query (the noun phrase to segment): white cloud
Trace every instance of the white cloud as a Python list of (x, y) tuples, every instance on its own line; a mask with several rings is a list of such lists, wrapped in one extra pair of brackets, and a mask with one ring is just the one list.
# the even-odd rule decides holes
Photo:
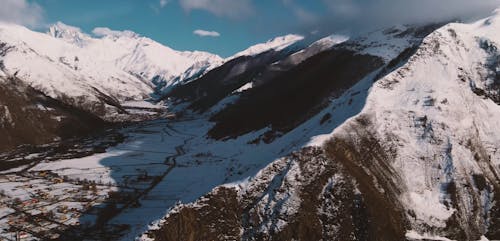
[(198, 10), (204, 10), (209, 12), (215, 15), (220, 17), (239, 18), (243, 18), (253, 14), (254, 8), (250, 0), (178, 0), (183, 9), (187, 11)]
[(293, 0), (282, 0), (283, 5), (291, 10), (293, 13), (298, 19), (300, 21), (303, 23), (310, 23), (314, 22), (318, 20), (317, 16), (311, 12), (305, 9), (299, 5)]
[(159, 2), (154, 3), (150, 3), (149, 6), (152, 9), (155, 14), (159, 14), (161, 10), (167, 6), (170, 2), (172, 0), (159, 0)]
[(160, 3), (160, 8), (164, 8), (169, 2), (168, 0), (160, 0), (159, 5)]
[(198, 29), (198, 30), (193, 31), (193, 34), (203, 37), (219, 37), (220, 35), (221, 34), (215, 31), (211, 31), (203, 30)]
[(486, 15), (500, 5), (500, 0), (402, 0), (322, 0), (326, 5), (330, 11), (330, 20), (327, 24), (343, 26), (349, 25), (355, 28), (361, 28), (399, 24), (413, 23), (450, 20), (456, 18), (460, 18), (464, 20), (478, 16)]
[(95, 36), (102, 37), (110, 36), (115, 37), (136, 37), (139, 35), (129, 30), (122, 31), (112, 30), (108, 28), (104, 27), (96, 27), (98, 28), (94, 28), (92, 32)]
[(43, 9), (39, 5), (35, 3), (31, 3), (26, 0), (1, 0), (0, 15), (0, 21), (14, 23), (24, 25), (31, 27), (40, 27), (44, 25), (43, 20)]

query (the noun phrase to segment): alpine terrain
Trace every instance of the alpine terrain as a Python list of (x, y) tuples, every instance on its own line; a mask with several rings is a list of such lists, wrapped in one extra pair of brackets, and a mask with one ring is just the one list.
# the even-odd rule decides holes
[[(422, 240), (461, 240), (500, 239), (500, 209), (498, 196), (500, 191), (500, 157), (498, 153), (498, 135), (495, 129), (498, 124), (500, 109), (498, 95), (499, 68), (500, 16), (496, 15), (471, 24), (447, 24), (428, 34), (420, 43), (406, 46), (404, 50), (386, 46), (375, 49), (363, 46), (364, 38), (349, 41), (310, 59), (310, 62), (337, 52), (356, 51), (348, 59), (373, 59), (362, 65), (367, 69), (363, 81), (351, 76), (347, 79), (359, 84), (366, 82), (364, 89), (347, 85), (331, 90), (333, 95), (321, 113), (323, 117), (316, 125), (341, 118), (346, 111), (341, 106), (363, 101), (364, 105), (358, 113), (313, 143), (273, 162), (246, 181), (223, 185), (191, 204), (177, 205), (144, 236), (156, 240)], [(323, 75), (308, 74), (312, 86), (323, 77), (330, 79), (332, 84), (342, 79), (336, 75), (358, 75), (362, 70), (330, 73), (325, 72), (347, 62), (335, 63), (336, 55), (328, 67), (314, 71)], [(410, 32), (391, 29), (382, 33), (402, 36)], [(222, 122), (229, 109), (219, 113), (216, 117)], [(301, 73), (311, 69), (306, 63), (298, 67)], [(247, 106), (242, 103), (235, 111), (239, 112)], [(308, 100), (296, 96), (302, 104)], [(366, 98), (355, 97), (366, 93)], [(378, 52), (386, 56), (375, 57)], [(343, 90), (344, 96), (335, 93)], [(400, 55), (389, 55), (394, 51)], [(294, 109), (301, 107), (293, 104)]]
[(490, 17), (472, 22), (443, 22), (398, 25), (347, 37), (333, 33), (329, 36), (289, 34), (250, 47), (226, 58), (208, 52), (175, 50), (133, 32), (96, 28), (92, 33), (58, 22), (43, 33), (10, 23), (0, 23), (0, 214), (0, 240), (138, 240), (177, 241), (258, 240), (500, 240), (500, 132), (494, 128), (500, 125), (500, 11), (495, 11)]

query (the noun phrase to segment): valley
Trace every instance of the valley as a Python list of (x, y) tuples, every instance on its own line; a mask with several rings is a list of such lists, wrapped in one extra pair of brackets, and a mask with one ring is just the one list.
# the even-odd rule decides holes
[[(56, 143), (32, 150), (20, 149), (2, 157), (3, 163), (15, 162), (19, 164), (2, 170), (2, 222), (7, 224), (1, 233), (7, 240), (19, 230), (29, 237), (41, 239), (47, 238), (47, 233), (54, 234), (53, 238), (78, 240), (83, 238), (100, 240), (113, 239), (130, 240), (140, 235), (172, 209), (181, 204), (192, 202), (215, 187), (223, 184), (238, 183), (255, 175), (258, 171), (277, 158), (306, 145), (315, 145), (333, 128), (360, 111), (371, 79), (367, 78), (332, 102), (327, 110), (321, 112), (294, 130), (279, 137), (276, 141), (269, 143), (256, 143), (269, 129), (260, 130), (230, 140), (212, 140), (205, 134), (215, 125), (208, 120), (211, 113), (202, 114), (188, 113), (176, 118), (143, 122), (107, 130), (89, 139), (69, 141), (64, 145)], [(336, 110), (337, 114), (332, 119), (324, 119), (330, 110)], [(24, 228), (31, 220), (37, 220), (30, 229)], [(51, 216), (51, 222), (41, 217)]]
[[(335, 34), (324, 36), (288, 34), (250, 47), (227, 58), (201, 51), (177, 51), (134, 32), (96, 28), (92, 33), (58, 22), (43, 34), (15, 24), (0, 23), (0, 165), (0, 240), (136, 240), (140, 241), (277, 240), (384, 240), (500, 240), (500, 135), (495, 128), (500, 124), (500, 9), (488, 17), (465, 23), (447, 21), (393, 26), (347, 37)], [(200, 31), (214, 36), (220, 33)]]
[[(180, 203), (189, 203), (218, 185), (234, 182), (251, 176), (282, 153), (292, 150), (308, 140), (306, 135), (297, 135), (288, 141), (273, 146), (260, 146), (250, 143), (259, 133), (251, 134), (241, 139), (227, 142), (213, 141), (197, 134), (208, 131), (207, 120), (186, 117), (186, 120), (159, 120), (140, 123), (117, 129), (110, 130), (95, 139), (74, 140), (68, 149), (61, 148), (59, 142), (57, 153), (48, 146), (30, 151), (25, 150), (13, 151), (11, 155), (2, 157), (3, 163), (16, 162), (21, 164), (2, 170), (0, 184), (2, 196), (1, 207), (2, 238), (10, 241), (16, 232), (21, 232), (24, 236), (42, 239), (54, 238), (59, 239), (117, 239), (130, 240), (147, 230), (148, 224), (163, 217), (169, 209)], [(33, 157), (31, 161), (25, 159)]]

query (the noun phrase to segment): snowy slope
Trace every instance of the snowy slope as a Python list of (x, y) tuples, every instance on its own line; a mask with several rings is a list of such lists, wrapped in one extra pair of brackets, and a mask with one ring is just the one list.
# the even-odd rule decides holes
[[(126, 100), (143, 100), (148, 98), (153, 91), (154, 85), (152, 80), (163, 81), (165, 85), (172, 85), (193, 74), (197, 74), (221, 63), (221, 57), (203, 52), (181, 52), (175, 51), (158, 43), (129, 31), (115, 31), (100, 28), (94, 31), (101, 36), (97, 39), (81, 32), (78, 28), (69, 26), (59, 23), (51, 27), (47, 34), (32, 31), (20, 26), (2, 23), (0, 27), (0, 41), (3, 45), (4, 50), (1, 57), (2, 65), (2, 72), (9, 76), (15, 76), (49, 96), (53, 98), (60, 99), (71, 105), (93, 112), (102, 117), (109, 119), (120, 110), (108, 106), (117, 105)], [(106, 110), (98, 112), (93, 111), (95, 104), (103, 106)]]
[(442, 24), (433, 24), (424, 26), (414, 25), (399, 25), (386, 29), (377, 30), (367, 34), (363, 34), (360, 36), (354, 37), (355, 41), (349, 42), (349, 49), (360, 52), (362, 54), (367, 54), (381, 57), (388, 61), (390, 61), (395, 54), (396, 56), (405, 50), (408, 46), (412, 46), (417, 41), (424, 37)]
[[(500, 123), (500, 106), (493, 101), (498, 97), (498, 76), (500, 36), (500, 14), (471, 24), (449, 24), (428, 36), (416, 53), (405, 65), (379, 81), (368, 96), (367, 104), (361, 114), (372, 121), (375, 135), (383, 144), (397, 146), (394, 160), (389, 163), (402, 181), (398, 189), (402, 189), (402, 194), (398, 197), (405, 208), (412, 211), (415, 215), (411, 220), (411, 227), (421, 234), (428, 232), (454, 238), (460, 235), (448, 225), (451, 223), (463, 230), (469, 239), (493, 230), (488, 228), (498, 217), (499, 213), (491, 213), (490, 209), (494, 205), (493, 194), (498, 195), (498, 187), (500, 168), (500, 156), (497, 151), (500, 135), (496, 128)], [(336, 130), (337, 135), (352, 135), (352, 122)], [(478, 183), (479, 177), (484, 178), (486, 187)], [(450, 191), (449, 186), (455, 186), (457, 191)]]
[(305, 48), (295, 53), (280, 61), (275, 63), (270, 67), (274, 70), (278, 70), (285, 71), (292, 67), (297, 65), (309, 58), (319, 53), (330, 49), (334, 46), (344, 42), (348, 40), (349, 38), (345, 36), (337, 35), (331, 35), (320, 39), (314, 42)]
[(339, 35), (332, 35), (319, 39), (303, 49), (292, 54), (283, 59), (273, 63), (267, 67), (265, 71), (256, 77), (250, 82), (242, 86), (238, 89), (232, 93), (241, 93), (249, 90), (261, 84), (266, 82), (270, 79), (274, 78), (281, 73), (285, 72), (298, 65), (308, 59), (322, 52), (332, 48), (334, 46), (344, 42), (348, 40), (348, 37)]
[[(498, 81), (500, 58), (500, 16), (497, 12), (494, 16), (471, 24), (448, 24), (426, 37), (413, 56), (406, 62), (402, 62), (398, 68), (381, 79), (371, 89), (366, 100), (366, 104), (361, 112), (334, 130), (332, 134), (319, 137), (312, 144), (323, 144), (332, 161), (341, 162), (344, 167), (340, 168), (325, 185), (321, 195), (325, 195), (329, 185), (336, 185), (338, 179), (353, 178), (357, 183), (357, 187), (367, 200), (381, 207), (368, 207), (368, 211), (384, 217), (377, 208), (382, 208), (392, 223), (377, 223), (386, 230), (395, 229), (393, 235), (397, 235), (400, 229), (406, 231), (406, 239), (459, 240), (478, 240), (483, 236), (497, 240), (499, 236), (500, 153), (499, 134), (496, 128), (499, 124), (500, 113)], [(283, 178), (281, 184), (268, 194), (274, 198), (261, 201), (254, 207), (262, 219), (263, 228), (272, 227), (274, 232), (286, 232), (288, 224), (281, 220), (295, 220), (288, 216), (301, 215), (296, 199), (290, 201), (291, 197), (302, 194), (301, 187), (311, 181), (299, 172), (283, 167), (274, 178)], [(359, 50), (391, 59), (396, 49), (404, 50), (404, 41), (397, 41), (388, 49), (374, 43), (372, 48), (359, 48)], [(256, 185), (273, 177), (266, 176), (254, 179), (249, 185)], [(277, 206), (267, 214), (268, 208), (259, 207), (267, 201)], [(327, 163), (315, 168), (317, 172), (326, 173)], [(240, 191), (243, 196), (248, 195), (246, 188)], [(273, 196), (278, 194), (283, 195), (282, 200)], [(301, 199), (302, 206), (310, 204)], [(277, 222), (282, 224), (276, 228), (272, 226)], [(373, 195), (374, 189), (381, 194)], [(269, 166), (265, 171), (275, 170)], [(341, 169), (346, 169), (349, 175), (345, 174)], [(279, 160), (273, 165), (282, 165)], [(296, 165), (293, 160), (289, 165)]]
[[(493, 16), (470, 24), (448, 24), (431, 33), (407, 58), (394, 58), (400, 53), (404, 53), (412, 39), (386, 39), (387, 34), (401, 36), (407, 29), (396, 28), (395, 32), (375, 33), (359, 42), (350, 42), (343, 45), (361, 52), (380, 56), (391, 63), (379, 73), (375, 73), (362, 81), (369, 86), (372, 81), (378, 81), (368, 90), (353, 88), (318, 115), (290, 133), (297, 133), (330, 111), (330, 117), (322, 119), (333, 121), (342, 120), (341, 114), (357, 112), (351, 108), (340, 110), (338, 104), (352, 103), (361, 108), (359, 113), (333, 129), (332, 134), (316, 136), (309, 145), (323, 146), (323, 150), (307, 148), (275, 161), (263, 169), (249, 180), (219, 187), (193, 204), (178, 205), (153, 229), (159, 229), (143, 236), (143, 240), (165, 240), (199, 235), (216, 239), (222, 237), (247, 240), (467, 240), (500, 240), (500, 134), (496, 128), (500, 123), (500, 70), (500, 11)], [(196, 229), (189, 229), (193, 223), (185, 222), (187, 216), (196, 221)], [(185, 225), (182, 232), (173, 232), (180, 225)], [(343, 99), (348, 101), (333, 104)], [(203, 234), (196, 233), (201, 229)]]
[[(205, 52), (197, 51), (191, 52), (187, 51), (183, 52), (174, 50), (153, 40), (139, 35), (131, 31), (116, 31), (105, 28), (97, 28), (92, 32), (99, 37), (93, 38), (83, 33), (77, 28), (65, 25), (62, 23), (58, 23), (51, 27), (49, 32), (52, 36), (60, 38), (69, 43), (76, 43), (92, 54), (99, 54), (100, 58), (105, 61), (109, 61), (125, 71), (135, 74), (147, 80), (150, 80), (158, 76), (167, 81), (169, 85), (173, 85), (172, 80), (179, 76), (192, 77), (184, 73), (191, 68), (212, 68), (222, 63), (222, 59), (219, 56)], [(52, 32), (65, 33), (53, 36)]]
[[(199, 239), (221, 239), (226, 236), (230, 239), (257, 240), (267, 239), (288, 240), (317, 240), (312, 235), (301, 239), (294, 236), (286, 236), (303, 230), (306, 234), (309, 227), (298, 227), (287, 224), (316, 225), (308, 214), (302, 215), (301, 204), (306, 201), (300, 199), (303, 191), (312, 195), (310, 189), (315, 190), (320, 187), (325, 172), (332, 173), (339, 167), (315, 149), (306, 149), (304, 157), (297, 160), (295, 153), (286, 157), (291, 152), (306, 146), (321, 146), (324, 141), (330, 138), (329, 133), (348, 119), (360, 112), (365, 103), (366, 97), (375, 77), (380, 70), (379, 67), (374, 67), (373, 71), (359, 81), (355, 81), (347, 90), (342, 90), (340, 96), (330, 97), (326, 107), (289, 132), (276, 132), (275, 140), (265, 145), (265, 139), (269, 138), (268, 133), (273, 133), (273, 125), (227, 141), (225, 145), (236, 143), (247, 143), (236, 146), (249, 148), (238, 159), (239, 165), (245, 161), (258, 162), (260, 167), (267, 164), (272, 158), (279, 158), (260, 171), (258, 166), (248, 168), (256, 173), (242, 181), (237, 179), (234, 184), (226, 185), (216, 189), (195, 203), (177, 206), (163, 219), (152, 228), (160, 231), (149, 233), (158, 240), (178, 239), (182, 240), (185, 236), (194, 235)], [(302, 56), (331, 49), (331, 52), (324, 52), (323, 56), (353, 50), (345, 60), (356, 62), (361, 51), (371, 51), (378, 54), (372, 58), (381, 59), (383, 65), (389, 64), (390, 60), (397, 59), (401, 51), (419, 44), (423, 37), (412, 34), (399, 35), (409, 29), (405, 28), (399, 32), (379, 33), (387, 37), (367, 41), (365, 36), (348, 40), (328, 37), (312, 44), (308, 49), (292, 55), (285, 60), (292, 65), (309, 61), (307, 57), (303, 60)], [(192, 213), (193, 209), (195, 213), (194, 218), (201, 221), (194, 224), (201, 226), (200, 236), (191, 232), (195, 232), (187, 222), (183, 233), (173, 233), (175, 228), (168, 223), (184, 225), (183, 221), (185, 217), (183, 212)], [(331, 178), (332, 182), (342, 179), (353, 182), (352, 177), (339, 171), (337, 176)], [(212, 109), (218, 111), (234, 97), (228, 97)], [(228, 208), (219, 213), (217, 204), (221, 199)], [(212, 153), (223, 153), (226, 151), (216, 149), (210, 145), (205, 148)], [(328, 58), (322, 62), (312, 62), (311, 66), (319, 66), (326, 61), (332, 65)], [(374, 50), (383, 46), (389, 50), (383, 54)], [(350, 69), (339, 69), (339, 74), (350, 72)], [(235, 217), (235, 219), (213, 219), (213, 217)], [(235, 204), (230, 198), (233, 194), (238, 198)], [(349, 190), (343, 186), (354, 195), (356, 191), (351, 185)], [(303, 165), (310, 165), (311, 170), (304, 170)], [(339, 217), (353, 215), (350, 213), (341, 213)], [(297, 99), (305, 99), (299, 95), (290, 95)], [(340, 220), (336, 220), (327, 225), (334, 226)], [(319, 83), (309, 80), (310, 87)], [(224, 188), (235, 189), (234, 193), (232, 191), (224, 192)], [(257, 155), (269, 155), (269, 157), (255, 157)], [(326, 64), (324, 68), (335, 68)], [(298, 219), (295, 215), (302, 216), (303, 220)], [(334, 240), (325, 236), (323, 240)], [(335, 210), (322, 210), (327, 213)], [(284, 78), (289, 84), (290, 79)], [(408, 33), (415, 33), (411, 29)], [(266, 115), (261, 111), (259, 115)], [(340, 238), (336, 240), (349, 240)]]

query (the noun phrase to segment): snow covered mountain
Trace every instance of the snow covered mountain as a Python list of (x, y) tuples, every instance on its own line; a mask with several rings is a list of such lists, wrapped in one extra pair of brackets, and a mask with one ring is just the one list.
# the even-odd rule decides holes
[(208, 72), (203, 76), (184, 85), (174, 86), (170, 92), (163, 97), (173, 100), (174, 106), (180, 102), (189, 102), (189, 108), (198, 111), (207, 111), (212, 107), (218, 104), (223, 107), (236, 101), (243, 93), (263, 84), (295, 67), (310, 58), (322, 52), (327, 50), (340, 43), (344, 42), (347, 38), (343, 36), (332, 35), (318, 40), (309, 45), (306, 45), (302, 36), (294, 35), (288, 35), (269, 40), (268, 42), (255, 45), (227, 59), (224, 64)]
[(152, 40), (129, 31), (114, 31), (104, 28), (95, 29), (94, 34), (101, 37), (95, 38), (82, 32), (77, 28), (58, 23), (51, 27), (47, 34), (35, 32), (20, 26), (5, 24), (0, 24), (0, 40), (2, 44), (1, 70), (5, 76), (13, 76), (51, 97), (94, 114), (108, 121), (114, 120), (122, 111), (120, 105), (127, 101), (148, 99), (154, 91), (154, 84), (173, 85), (192, 75), (198, 74), (220, 64), (223, 60), (218, 56), (202, 52), (181, 52), (175, 51)]
[[(231, 74), (225, 74), (224, 78), (238, 79), (245, 74), (283, 59), (304, 48), (300, 43), (304, 38), (295, 34), (276, 38), (265, 43), (255, 45), (227, 59), (223, 59), (216, 55), (200, 51), (188, 52), (177, 51), (130, 31), (116, 31), (105, 28), (95, 28), (92, 34), (84, 33), (81, 29), (58, 22), (49, 28), (47, 33), (34, 32), (24, 27), (6, 23), (0, 23), (0, 77), (4, 80), (3, 84), (11, 84), (17, 81), (55, 101), (95, 116), (107, 122), (135, 121), (155, 118), (166, 108), (161, 105), (151, 105), (145, 101), (164, 99), (172, 90), (199, 84), (209, 86), (211, 82), (206, 80), (231, 67)], [(303, 57), (288, 62), (299, 62), (321, 51), (323, 46), (333, 45), (327, 40), (322, 44), (317, 45), (310, 54), (295, 54)], [(226, 89), (231, 93), (249, 82), (246, 80), (234, 88)], [(226, 97), (226, 93), (213, 100), (219, 100)], [(47, 132), (45, 136), (57, 137)], [(214, 73), (205, 77), (210, 72)]]
[(407, 26), (394, 31), (383, 30), (346, 41), (344, 39), (334, 42), (322, 39), (306, 48), (270, 65), (264, 70), (251, 79), (252, 87), (239, 94), (238, 98), (230, 105), (213, 115), (211, 120), (217, 123), (208, 134), (212, 137), (218, 139), (233, 138), (271, 126), (272, 130), (262, 136), (267, 142), (290, 131), (322, 110), (331, 99), (337, 98), (367, 75), (382, 67), (407, 49), (413, 48), (420, 43), (423, 37), (434, 29), (434, 26), (417, 27)]
[[(129, 31), (115, 31), (105, 28), (96, 28), (92, 36), (83, 32), (78, 28), (59, 23), (52, 25), (47, 33), (35, 32), (21, 26), (0, 22), (0, 85), (5, 89), (16, 89), (15, 84), (29, 89), (28, 93), (37, 95), (25, 97), (32, 100), (42, 95), (72, 110), (69, 114), (81, 111), (107, 122), (137, 121), (157, 118), (166, 108), (161, 104), (155, 105), (146, 102), (154, 97), (156, 90), (183, 83), (187, 79), (196, 77), (223, 63), (223, 59), (216, 55), (204, 52), (182, 52), (173, 50), (150, 39)], [(37, 136), (19, 138), (23, 134), (10, 129), (7, 139), (10, 144), (40, 144), (40, 139), (53, 140), (71, 133), (80, 133), (80, 131), (70, 131), (70, 125), (63, 124), (68, 127), (65, 134), (57, 133), (57, 128), (41, 128), (42, 132)], [(27, 104), (22, 109), (39, 109), (39, 121), (32, 120), (30, 127), (41, 126), (34, 123), (43, 123), (53, 127), (62, 125), (61, 116), (46, 110), (53, 108), (34, 101), (22, 101), (16, 104)], [(6, 101), (0, 104), (7, 110), (18, 109), (14, 101)], [(14, 122), (27, 113), (8, 111), (16, 117)], [(44, 117), (53, 116), (42, 121)]]
[[(43, 240), (49, 232), (61, 239), (129, 240), (145, 230), (147, 225), (160, 217), (139, 240), (500, 240), (500, 135), (495, 128), (500, 122), (500, 10), (494, 16), (472, 23), (433, 24), (422, 26), (398, 26), (352, 37), (330, 36), (306, 46), (302, 36), (290, 35), (259, 44), (226, 59), (203, 52), (178, 52), (129, 31), (114, 31), (100, 27), (91, 35), (60, 23), (52, 27), (47, 34), (33, 32), (22, 27), (0, 24), (0, 90), (9, 94), (0, 96), (0, 136), (0, 147), (22, 143), (33, 133), (47, 138), (33, 141), (35, 145), (59, 138), (57, 130), (64, 130), (69, 136), (78, 128), (85, 132), (108, 124), (104, 121), (123, 120), (159, 107), (141, 102), (154, 92), (176, 114), (174, 118), (136, 124), (123, 128), (104, 150), (71, 153), (59, 153), (53, 158), (42, 147), (29, 154), (0, 155), (8, 166), (2, 169), (1, 202), (2, 223), (0, 233), (7, 235), (25, 226), (26, 217), (38, 217), (50, 206), (49, 225), (34, 224), (32, 236)], [(53, 189), (57, 184), (68, 191), (61, 203), (57, 197), (62, 189)], [(18, 212), (18, 207), (27, 201), (28, 212)], [(66, 221), (53, 223), (51, 218)], [(17, 203), (9, 200), (20, 197)]]
[(257, 44), (231, 57), (227, 58), (223, 64), (213, 69), (202, 76), (194, 79), (183, 85), (172, 86), (172, 89), (165, 93), (163, 97), (165, 99), (173, 100), (175, 106), (179, 102), (189, 102), (189, 108), (198, 111), (206, 111), (215, 105), (220, 101), (236, 92), (241, 92), (242, 87), (250, 85), (261, 76), (266, 75), (267, 70), (278, 63), (288, 58), (292, 55), (307, 48), (301, 41), (304, 37), (296, 35), (288, 35), (270, 40), (265, 43)]
[(191, 52), (187, 51), (183, 52), (174, 50), (153, 40), (139, 35), (130, 31), (116, 31), (105, 28), (95, 28), (92, 33), (99, 38), (92, 38), (88, 35), (83, 33), (77, 28), (69, 26), (59, 22), (50, 28), (49, 33), (52, 36), (77, 45), (82, 47), (85, 52), (92, 54), (96, 54), (104, 62), (109, 62), (121, 69), (127, 72), (137, 75), (146, 80), (151, 80), (154, 78), (160, 78), (166, 81), (166, 85), (172, 85), (177, 84), (174, 80), (179, 81), (194, 76), (196, 70), (203, 72), (222, 63), (222, 58), (216, 55), (210, 53), (198, 51)]
[[(355, 83), (336, 87), (341, 93), (333, 94), (326, 105), (321, 105), (321, 110), (275, 141), (314, 126), (340, 121), (330, 134), (315, 137), (311, 143), (302, 149), (275, 161), (246, 181), (219, 187), (192, 204), (177, 205), (143, 239), (166, 240), (255, 240), (500, 240), (500, 135), (496, 129), (500, 119), (500, 71), (500, 10), (494, 16), (469, 24), (450, 23), (434, 31), (437, 26), (423, 28), (399, 27), (361, 37), (336, 46), (329, 53), (353, 51), (348, 59), (359, 60), (359, 56), (373, 56), (371, 68), (358, 78), (346, 77)], [(273, 105), (265, 97), (247, 96), (234, 110), (234, 115), (226, 114), (217, 120), (228, 119), (221, 127), (235, 122), (237, 127), (231, 126), (237, 135), (248, 132), (249, 115), (240, 109), (252, 108), (248, 103), (260, 97), (268, 107)], [(313, 57), (297, 67), (303, 71), (312, 68), (307, 62), (317, 63), (319, 57)], [(283, 119), (271, 119), (271, 129), (282, 124)], [(280, 106), (271, 109), (289, 120), (291, 116), (278, 111)], [(355, 112), (358, 107), (357, 114), (345, 121), (346, 112)], [(239, 128), (236, 116), (248, 122)], [(324, 72), (331, 81), (340, 76)], [(247, 112), (264, 116), (273, 112)], [(307, 99), (293, 94), (289, 96), (303, 100)], [(251, 88), (255, 93), (266, 90)], [(353, 68), (347, 68), (344, 73), (352, 72)], [(308, 84), (309, 88), (322, 82)]]
[[(203, 85), (212, 85), (210, 80), (206, 81), (205, 79), (210, 78), (203, 75), (212, 72), (209, 76), (220, 75), (216, 78), (225, 79), (220, 82), (227, 82), (227, 79), (233, 78), (236, 76), (241, 77), (242, 74), (266, 65), (279, 60), (306, 47), (303, 44), (304, 37), (299, 35), (290, 34), (288, 35), (277, 37), (266, 42), (256, 44), (225, 59), (221, 62), (216, 62), (216, 65), (209, 65), (208, 68), (201, 68), (201, 72), (199, 67), (185, 72), (186, 74), (180, 76), (180, 79), (184, 80), (182, 84), (199, 85), (198, 83), (203, 83)], [(156, 94), (164, 99), (169, 98), (173, 95), (179, 98), (185, 98), (185, 96), (180, 97), (171, 91), (178, 92), (178, 88), (183, 89), (183, 86), (171, 85), (165, 87), (161, 85), (156, 90)], [(239, 88), (234, 89), (231, 87), (231, 92)], [(188, 83), (193, 81), (197, 83)], [(226, 71), (230, 71), (230, 73), (226, 73)]]

